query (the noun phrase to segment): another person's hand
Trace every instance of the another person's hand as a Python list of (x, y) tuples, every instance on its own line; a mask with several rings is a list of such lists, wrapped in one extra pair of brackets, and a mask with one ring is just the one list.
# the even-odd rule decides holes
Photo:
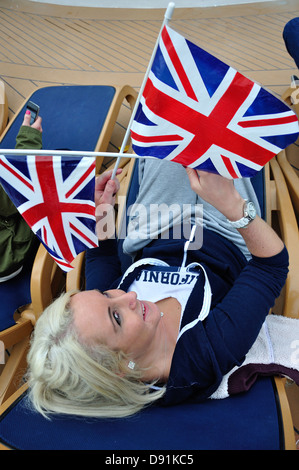
[(36, 129), (41, 132), (42, 132), (42, 117), (40, 116), (38, 116), (35, 122), (30, 126), (30, 124), (31, 114), (29, 110), (27, 110), (24, 117), (22, 125), (25, 126), (29, 126)]

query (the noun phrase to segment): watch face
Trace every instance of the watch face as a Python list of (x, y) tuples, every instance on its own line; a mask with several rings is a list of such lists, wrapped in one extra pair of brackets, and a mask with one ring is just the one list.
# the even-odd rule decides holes
[(251, 202), (249, 202), (247, 206), (247, 208), (248, 216), (252, 219), (254, 219), (256, 215), (256, 210), (254, 204)]

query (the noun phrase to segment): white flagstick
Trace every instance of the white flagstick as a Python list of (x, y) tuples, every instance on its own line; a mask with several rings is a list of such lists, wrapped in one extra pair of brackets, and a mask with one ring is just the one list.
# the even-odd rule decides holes
[[(111, 179), (115, 179), (116, 172), (124, 152), (125, 147), (127, 143), (132, 123), (135, 117), (136, 112), (142, 95), (145, 87), (146, 82), (152, 66), (158, 46), (160, 37), (163, 29), (165, 25), (167, 25), (169, 21), (172, 17), (175, 6), (176, 5), (172, 2), (168, 4), (167, 9), (165, 13), (163, 22), (154, 48), (141, 86), (134, 108), (125, 134), (122, 145), (120, 149), (120, 154), (117, 159), (115, 167), (112, 174)], [(126, 155), (127, 157), (132, 155)]]
[[(95, 157), (99, 156), (108, 157), (117, 157), (121, 154), (118, 153), (87, 151), (83, 150), (75, 151), (71, 150), (67, 151), (63, 150), (55, 150), (47, 149), (49, 150), (25, 149), (4, 149), (0, 148), (0, 156), (10, 155), (17, 156), (25, 155), (44, 156), (57, 156), (70, 157), (74, 156), (85, 157)], [(133, 157), (140, 158), (135, 154), (130, 154), (124, 153), (120, 156), (125, 157)]]
[[(42, 156), (75, 157), (82, 157), (94, 158), (98, 156), (107, 157), (112, 157), (119, 158), (117, 157), (134, 158), (144, 158), (134, 153), (131, 154), (127, 153), (120, 154), (120, 153), (103, 152), (83, 151), (72, 151), (50, 150), (45, 150), (23, 149), (20, 150), (16, 149), (0, 149), (0, 159), (7, 156), (11, 155), (15, 157), (22, 156)], [(154, 158), (156, 157), (149, 156), (146, 158)]]

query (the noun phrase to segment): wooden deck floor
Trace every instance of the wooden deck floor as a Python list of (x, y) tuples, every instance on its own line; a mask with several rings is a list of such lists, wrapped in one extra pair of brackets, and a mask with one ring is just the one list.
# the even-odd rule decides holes
[[(159, 31), (163, 20), (165, 10), (70, 7), (31, 2), (27, 0), (0, 0), (0, 77), (5, 83), (9, 106), (9, 119), (13, 116), (25, 100), (37, 87), (55, 84), (129, 84), (138, 90), (140, 86)], [(175, 9), (171, 25), (193, 41), (252, 79), (257, 81), (278, 95), (282, 93), (289, 84), (291, 75), (296, 72), (295, 64), (286, 51), (282, 37), (282, 31), (286, 21), (299, 14), (298, 0), (288, 0), (284, 2), (277, 1), (234, 6), (203, 8)], [(121, 145), (127, 120), (125, 108), (123, 114), (117, 126), (109, 150), (114, 152)]]
[[(41, 4), (24, 0), (17, 1), (7, 0), (0, 0), (0, 77), (5, 81), (9, 103), (10, 117), (14, 114), (26, 96), (39, 86), (51, 84), (119, 84), (128, 83), (137, 89), (140, 85), (164, 16), (164, 10), (134, 10), (69, 7)], [(280, 95), (289, 84), (290, 76), (296, 71), (295, 64), (286, 51), (282, 38), (282, 31), (285, 23), (294, 16), (299, 16), (299, 5), (297, 0), (289, 0), (285, 2), (278, 1), (235, 6), (207, 8), (175, 9), (171, 25), (202, 47), (214, 54), (246, 75)]]

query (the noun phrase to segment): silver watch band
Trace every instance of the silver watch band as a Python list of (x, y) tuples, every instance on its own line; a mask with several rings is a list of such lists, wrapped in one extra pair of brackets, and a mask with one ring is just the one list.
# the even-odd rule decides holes
[(253, 203), (251, 201), (245, 200), (244, 206), (243, 209), (244, 216), (240, 219), (236, 221), (232, 221), (228, 219), (227, 220), (233, 227), (237, 229), (242, 228), (246, 228), (254, 219), (256, 215), (256, 210)]
[(244, 228), (248, 226), (251, 221), (249, 218), (245, 217), (242, 218), (236, 221), (231, 221), (227, 219), (230, 224), (235, 228)]

